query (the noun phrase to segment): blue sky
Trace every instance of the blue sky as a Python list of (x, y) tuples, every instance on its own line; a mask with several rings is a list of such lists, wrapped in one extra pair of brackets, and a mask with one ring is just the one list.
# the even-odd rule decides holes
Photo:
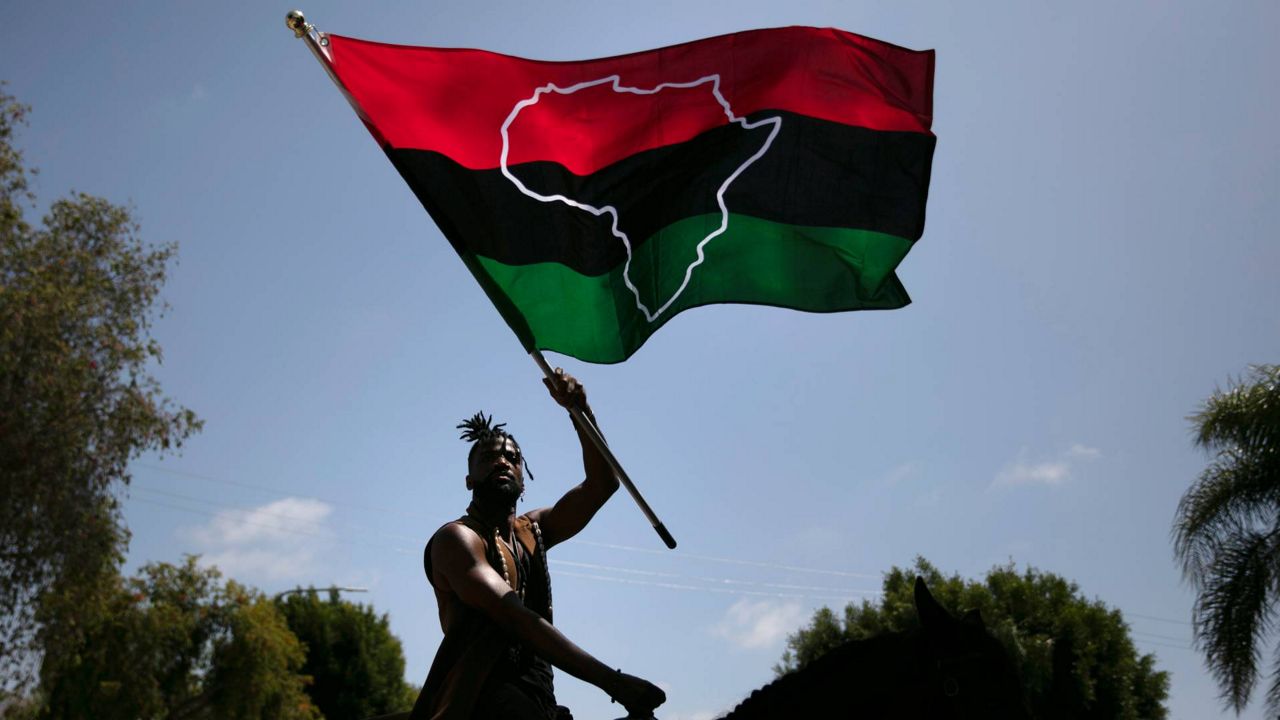
[[(1254, 363), (1279, 361), (1280, 90), (1279, 6), (1272, 2), (973, 3), (859, 2), (620, 3), (593, 3), (313, 3), (302, 8), (322, 30), (389, 42), (481, 48), (547, 60), (621, 54), (742, 29), (787, 25), (833, 26), (937, 54), (934, 131), (939, 135), (925, 235), (899, 270), (915, 304), (887, 313), (813, 315), (759, 307), (715, 306), (677, 316), (626, 364), (599, 367), (550, 356), (582, 379), (613, 448), (681, 546), (667, 552), (628, 498), (619, 494), (580, 538), (553, 553), (558, 625), (602, 661), (661, 683), (668, 691), (665, 720), (709, 719), (770, 678), (786, 636), (820, 606), (875, 596), (881, 571), (922, 555), (944, 570), (974, 577), (1007, 561), (1061, 574), (1126, 614), (1138, 645), (1172, 673), (1172, 718), (1227, 717), (1190, 641), (1191, 595), (1172, 560), (1168, 531), (1177, 500), (1205, 463), (1184, 419), (1208, 393)], [(569, 418), (544, 395), (539, 373), (318, 65), (282, 25), (287, 6), (232, 3), (12, 4), (0, 13), (0, 75), (34, 112), (21, 140), (43, 203), (74, 188), (134, 206), (146, 238), (181, 244), (165, 295), (172, 308), (154, 330), (166, 353), (157, 373), (169, 393), (207, 421), (178, 457), (139, 459), (125, 515), (134, 534), (128, 568), (195, 552), (268, 593), (304, 584), (358, 584), (404, 642), (410, 679), (421, 683), (441, 635), (419, 555), (430, 532), (465, 509), (465, 451), (453, 425), (482, 407), (511, 425), (535, 470), (529, 503), (549, 504), (582, 475)], [(559, 697), (585, 719), (621, 715), (599, 691), (560, 674)], [(1256, 702), (1241, 717), (1262, 718)]]

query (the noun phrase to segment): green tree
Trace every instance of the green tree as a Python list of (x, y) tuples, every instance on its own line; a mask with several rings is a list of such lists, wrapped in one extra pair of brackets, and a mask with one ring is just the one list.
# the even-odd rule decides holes
[(44, 661), (41, 673), (44, 717), (64, 719), (132, 720), (139, 718), (246, 720), (317, 720), (320, 716), (304, 691), (307, 677), (300, 672), (306, 652), (270, 599), (233, 581), (220, 582), (220, 573), (214, 568), (200, 568), (190, 555), (183, 565), (156, 563), (145, 566), (137, 577), (126, 580), (116, 576), (112, 590), (100, 594), (94, 607), (82, 608), (77, 619), (83, 626), (77, 646)]
[[(72, 617), (54, 617), (52, 608), (73, 609), (92, 602), (89, 597), (116, 570), (128, 538), (116, 497), (129, 480), (128, 461), (141, 453), (176, 447), (201, 425), (194, 414), (167, 401), (147, 368), (161, 358), (160, 346), (148, 335), (151, 322), (165, 307), (156, 300), (175, 246), (145, 246), (128, 210), (96, 197), (79, 193), (54, 202), (38, 228), (29, 225), (24, 214), (35, 200), (28, 190), (28, 170), (12, 141), (28, 110), (0, 88), (0, 688), (21, 690), (32, 679), (36, 642), (43, 651), (74, 643), (79, 626)], [(41, 615), (47, 622), (38, 623), (36, 609), (47, 604)]]
[[(1258, 678), (1259, 647), (1267, 641), (1275, 607), (1280, 598), (1280, 446), (1280, 364), (1252, 367), (1249, 378), (1224, 391), (1216, 391), (1193, 417), (1196, 444), (1213, 454), (1213, 460), (1182, 498), (1174, 520), (1174, 548), (1185, 575), (1198, 592), (1192, 615), (1196, 640), (1220, 686), (1225, 703), (1239, 712), (1246, 706)], [(1280, 711), (1280, 671), (1275, 671), (1265, 700), (1273, 716)], [(1274, 660), (1280, 668), (1280, 653)]]
[(371, 607), (340, 600), (337, 590), (331, 590), (327, 600), (321, 600), (312, 587), (307, 591), (290, 594), (278, 602), (290, 629), (306, 645), (306, 659), (302, 670), (315, 681), (306, 691), (326, 718), (363, 718), (410, 709), (416, 696), (403, 678), (405, 665), (401, 643), (391, 632), (386, 614), (378, 617)]
[(841, 617), (827, 607), (817, 611), (811, 624), (790, 636), (782, 661), (774, 670), (780, 674), (798, 669), (845, 641), (870, 637), (881, 633), (915, 629), (919, 626), (912, 593), (915, 576), (922, 576), (938, 601), (954, 613), (977, 608), (989, 629), (1002, 641), (1017, 664), (1032, 712), (1039, 718), (1165, 719), (1168, 673), (1156, 670), (1154, 655), (1138, 655), (1119, 611), (1082, 597), (1076, 585), (1058, 576), (1028, 568), (1019, 574), (1012, 565), (993, 568), (983, 582), (967, 581), (956, 575), (947, 577), (921, 557), (910, 570), (893, 567), (884, 577), (883, 594), (878, 603), (847, 604)]

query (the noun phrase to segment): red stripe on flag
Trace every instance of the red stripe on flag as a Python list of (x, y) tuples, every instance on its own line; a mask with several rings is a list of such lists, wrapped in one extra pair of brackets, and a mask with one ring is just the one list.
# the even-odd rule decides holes
[[(424, 48), (383, 44), (330, 35), (334, 72), (362, 110), (372, 134), (385, 146), (441, 152), (471, 170), (498, 168), (504, 143), (500, 130), (520, 102), (534, 98), (536, 89), (553, 84), (563, 89), (617, 75), (617, 90), (610, 81), (568, 94), (547, 92), (519, 111), (510, 127), (508, 165), (539, 160), (556, 161), (577, 174), (587, 174), (641, 151), (683, 142), (729, 120), (713, 93), (710, 78), (718, 74), (721, 98), (738, 118), (766, 110), (787, 110), (816, 118), (875, 130), (931, 133), (934, 51), (915, 51), (838, 30), (794, 27), (743, 32), (630, 55), (575, 62), (536, 61), (477, 50)], [(664, 84), (699, 84), (645, 94)]]

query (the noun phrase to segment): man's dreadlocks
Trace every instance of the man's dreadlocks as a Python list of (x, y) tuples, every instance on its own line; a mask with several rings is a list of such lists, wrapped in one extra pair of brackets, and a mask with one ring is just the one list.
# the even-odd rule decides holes
[[(469, 465), (477, 449), (480, 445), (496, 438), (503, 438), (510, 439), (519, 450), (519, 443), (511, 433), (505, 430), (506, 423), (492, 424), (493, 416), (486, 416), (482, 410), (470, 418), (464, 420), (455, 427), (463, 431), (459, 439), (472, 443), (468, 456)], [(524, 463), (524, 470), (530, 480), (535, 479), (526, 459)]]

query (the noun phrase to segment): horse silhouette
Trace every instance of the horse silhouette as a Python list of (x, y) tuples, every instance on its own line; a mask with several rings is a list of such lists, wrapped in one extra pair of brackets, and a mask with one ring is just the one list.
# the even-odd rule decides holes
[(874, 720), (900, 718), (1014, 720), (1031, 717), (1016, 669), (1003, 646), (986, 629), (976, 609), (957, 619), (936, 601), (921, 578), (916, 577), (914, 598), (921, 626), (917, 630), (889, 633), (844, 643), (797, 670), (758, 689), (720, 720), (782, 720), (792, 718), (842, 718)]

